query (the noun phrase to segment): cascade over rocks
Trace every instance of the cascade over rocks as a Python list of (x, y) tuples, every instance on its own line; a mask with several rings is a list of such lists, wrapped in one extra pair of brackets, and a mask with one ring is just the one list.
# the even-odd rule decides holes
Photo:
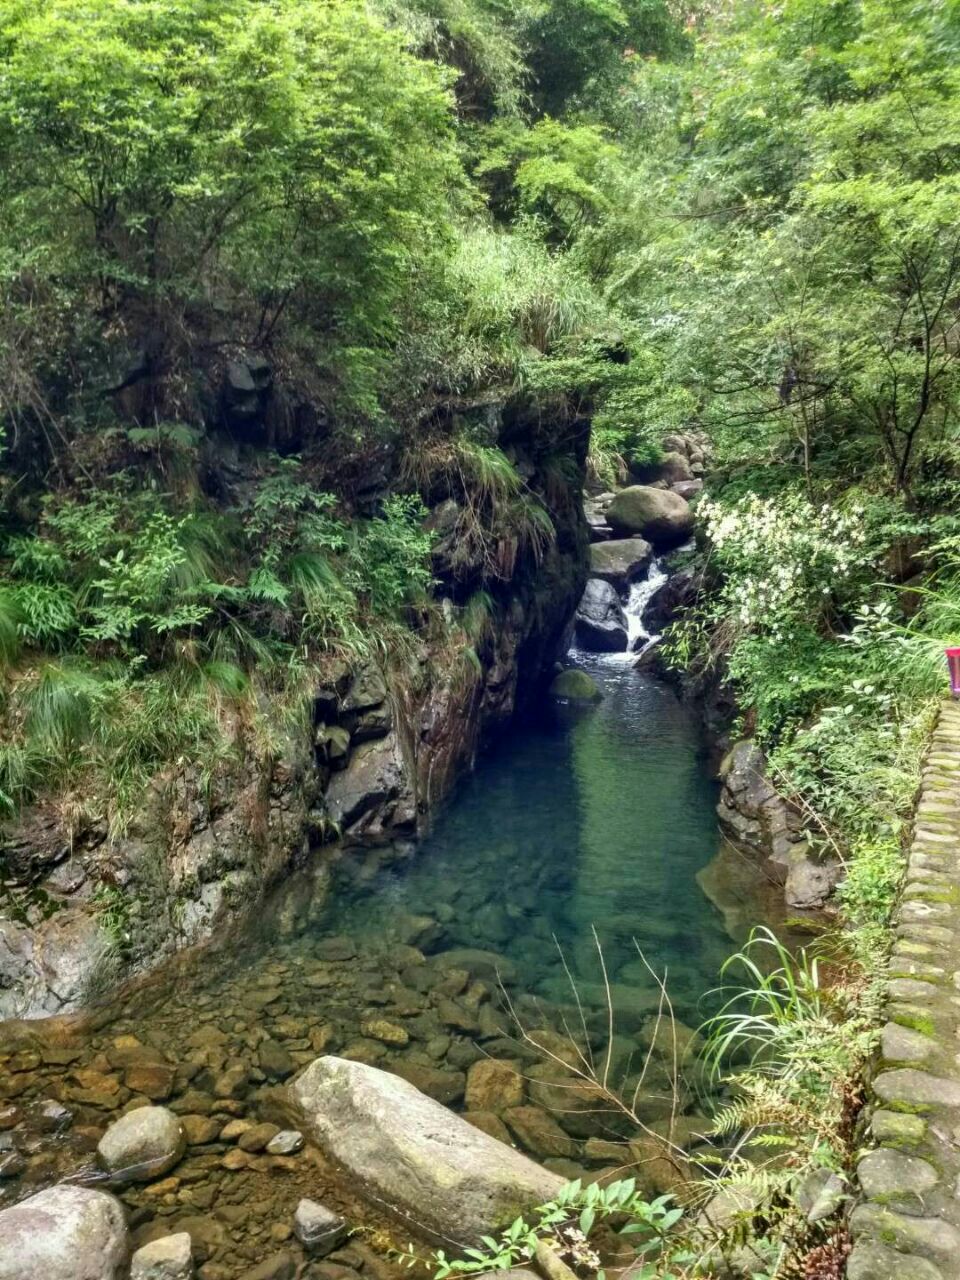
[(688, 503), (676, 493), (646, 485), (634, 485), (619, 491), (607, 509), (607, 521), (615, 531), (627, 535), (640, 535), (659, 549), (677, 545), (688, 537), (693, 527), (693, 514)]
[(362, 1063), (327, 1056), (314, 1061), (290, 1087), (291, 1098), (304, 1114), (304, 1128), (318, 1145), (362, 1186), (407, 1222), (415, 1223), (437, 1236), (469, 1243), (497, 1230), (525, 1210), (554, 1196), (562, 1185), (562, 1180), (426, 1097), (406, 1081)]
[(123, 1208), (114, 1197), (103, 1192), (62, 1183), (47, 1189), (0, 1212), (0, 1280), (121, 1280), (128, 1256), (128, 1236)]
[(594, 577), (588, 582), (576, 614), (576, 631), (578, 640), (585, 648), (602, 652), (626, 652), (628, 645), (628, 634), (626, 617), (616, 589), (609, 582)]

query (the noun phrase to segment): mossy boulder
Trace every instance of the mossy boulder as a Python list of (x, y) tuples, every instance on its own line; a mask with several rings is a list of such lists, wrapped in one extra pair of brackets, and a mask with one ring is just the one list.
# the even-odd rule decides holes
[(578, 704), (592, 704), (601, 700), (602, 696), (600, 689), (595, 680), (586, 672), (573, 668), (569, 668), (559, 673), (552, 682), (549, 688), (550, 697)]
[(607, 509), (607, 523), (618, 533), (629, 535), (640, 535), (656, 547), (676, 545), (689, 535), (693, 527), (693, 514), (686, 500), (670, 490), (641, 485), (635, 485), (621, 490)]

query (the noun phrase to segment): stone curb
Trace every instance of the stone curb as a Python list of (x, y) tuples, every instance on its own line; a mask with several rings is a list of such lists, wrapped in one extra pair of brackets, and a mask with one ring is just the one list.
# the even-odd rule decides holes
[(854, 1246), (847, 1263), (847, 1280), (960, 1280), (960, 704), (944, 702), (928, 748), (887, 981), (887, 1021), (882, 1030), (876, 1071), (869, 1090), (869, 1136), (876, 1145), (862, 1153), (858, 1162), (859, 1200), (849, 1220)]

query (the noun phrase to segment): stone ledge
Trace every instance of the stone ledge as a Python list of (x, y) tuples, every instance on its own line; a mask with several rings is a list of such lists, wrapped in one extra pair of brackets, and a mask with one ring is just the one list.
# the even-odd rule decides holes
[(847, 1280), (960, 1280), (960, 706), (945, 702), (925, 762), (914, 831), (887, 978), (887, 1020), (881, 1032), (868, 1133), (875, 1146), (862, 1152), (858, 1165), (859, 1201), (849, 1220), (854, 1246), (847, 1263)]

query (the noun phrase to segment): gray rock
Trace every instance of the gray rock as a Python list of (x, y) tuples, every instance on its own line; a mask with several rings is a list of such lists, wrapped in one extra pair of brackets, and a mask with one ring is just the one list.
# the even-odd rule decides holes
[(303, 1134), (296, 1130), (282, 1130), (267, 1143), (266, 1150), (269, 1155), (291, 1155), (300, 1151), (304, 1145)]
[(665, 480), (671, 487), (679, 483), (693, 481), (693, 473), (686, 455), (679, 451), (666, 451), (658, 464), (659, 478)]
[(61, 1183), (0, 1212), (0, 1280), (118, 1280), (124, 1274), (128, 1251), (128, 1237), (123, 1209), (116, 1199), (106, 1193)]
[(666, 547), (678, 544), (688, 537), (693, 527), (693, 514), (685, 499), (667, 489), (661, 489), (643, 485), (636, 485), (624, 489), (616, 495), (606, 512), (608, 524), (616, 531), (628, 535), (640, 535), (657, 547)]
[(864, 1239), (856, 1244), (847, 1261), (846, 1274), (847, 1280), (944, 1280), (941, 1270), (926, 1259), (897, 1252), (874, 1240)]
[(653, 549), (650, 543), (640, 537), (594, 543), (590, 549), (590, 573), (592, 578), (601, 579), (622, 590), (635, 580), (641, 577), (649, 566), (653, 556)]
[(845, 1183), (837, 1174), (827, 1169), (819, 1169), (805, 1177), (796, 1192), (796, 1201), (810, 1223), (815, 1223), (831, 1215), (840, 1207), (845, 1195)]
[(396, 731), (380, 739), (363, 743), (357, 747), (345, 769), (333, 775), (327, 789), (326, 800), (329, 816), (344, 831), (374, 831), (387, 826), (392, 818), (399, 821), (414, 820), (415, 807)]
[(942, 1106), (954, 1108), (960, 1107), (960, 1083), (942, 1078), (911, 1068), (905, 1068), (883, 1072), (874, 1080), (873, 1089), (879, 1100), (888, 1103), (904, 1103), (919, 1106)]
[(602, 652), (626, 652), (628, 645), (627, 622), (617, 591), (610, 583), (598, 578), (592, 578), (587, 584), (576, 613), (576, 631), (578, 640), (585, 648)]
[(894, 1146), (915, 1145), (923, 1140), (927, 1127), (925, 1121), (918, 1116), (882, 1109), (878, 1109), (873, 1112), (870, 1125), (872, 1137), (879, 1143)]
[(363, 1064), (329, 1056), (315, 1060), (291, 1086), (291, 1096), (304, 1112), (308, 1133), (326, 1152), (379, 1199), (406, 1219), (445, 1239), (472, 1242), (509, 1222), (521, 1212), (554, 1196), (563, 1181), (469, 1124), (397, 1077)]
[(888, 1022), (883, 1028), (881, 1034), (881, 1056), (886, 1063), (921, 1063), (930, 1056), (936, 1048), (936, 1042), (928, 1036), (893, 1022)]
[(300, 1200), (295, 1213), (294, 1222), (294, 1234), (308, 1252), (316, 1256), (326, 1256), (338, 1247), (347, 1237), (348, 1227), (345, 1221), (338, 1215), (321, 1204), (311, 1199), (305, 1198)]
[(670, 485), (671, 490), (686, 500), (688, 500), (701, 492), (704, 487), (704, 483), (702, 479), (691, 479), (689, 480), (676, 482)]
[(369, 663), (359, 671), (353, 680), (341, 706), (344, 711), (363, 711), (381, 705), (387, 698), (387, 688), (383, 672), (377, 664)]
[(879, 1238), (897, 1250), (907, 1254), (917, 1254), (934, 1262), (945, 1261), (953, 1262), (960, 1251), (960, 1230), (942, 1219), (918, 1217), (899, 1213), (876, 1204), (861, 1204), (855, 1208), (850, 1218), (850, 1231), (854, 1240), (859, 1241), (862, 1237)]
[(186, 1147), (186, 1137), (178, 1117), (164, 1107), (142, 1107), (130, 1112), (111, 1124), (98, 1145), (98, 1156), (103, 1167), (112, 1174), (116, 1181), (127, 1182), (148, 1181), (168, 1171), (182, 1158)]
[(284, 1079), (294, 1073), (295, 1064), (289, 1053), (281, 1043), (269, 1038), (260, 1045), (258, 1059), (260, 1067), (269, 1078), (276, 1079)]
[(889, 1148), (881, 1148), (865, 1155), (858, 1163), (857, 1174), (863, 1192), (870, 1199), (882, 1200), (884, 1204), (913, 1211), (923, 1204), (923, 1197), (936, 1186), (939, 1179), (937, 1172), (927, 1161)]
[(96, 919), (79, 908), (66, 907), (35, 927), (29, 927), (12, 920), (0, 919), (0, 1019), (35, 1018), (72, 1011), (80, 1007), (91, 980), (103, 962), (108, 943)]
[(811, 910), (819, 909), (824, 905), (843, 876), (843, 867), (839, 861), (832, 858), (820, 860), (811, 857), (805, 844), (798, 844), (788, 853), (788, 868), (784, 890), (785, 900), (788, 906), (796, 909)]
[(194, 1274), (191, 1239), (187, 1232), (162, 1237), (143, 1246), (134, 1253), (131, 1264), (130, 1280), (191, 1280)]

